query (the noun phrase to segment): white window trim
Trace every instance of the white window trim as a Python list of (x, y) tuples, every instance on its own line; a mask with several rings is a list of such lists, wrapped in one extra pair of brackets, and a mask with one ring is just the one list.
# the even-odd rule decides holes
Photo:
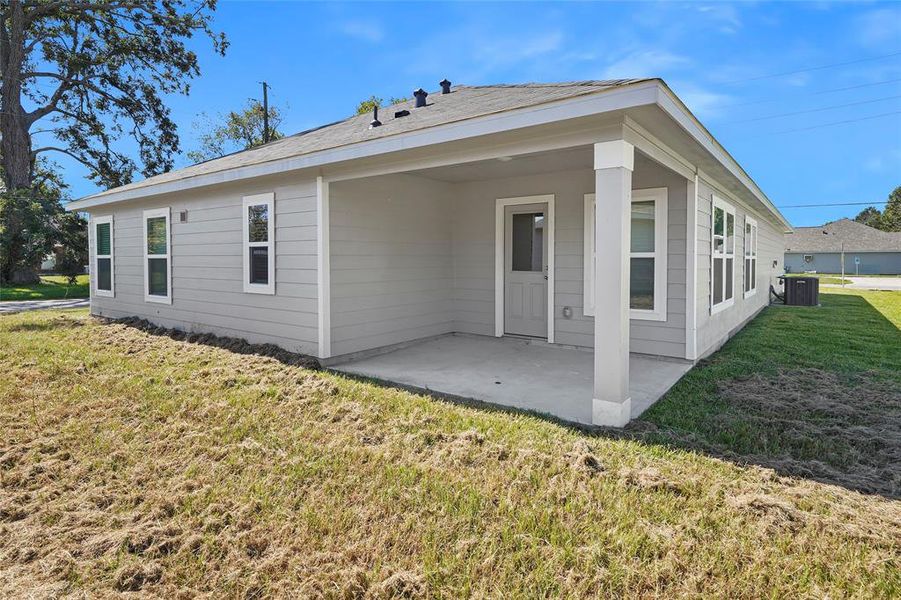
[[(743, 250), (742, 261), (743, 269), (747, 269), (747, 260), (751, 258), (755, 268), (750, 272), (755, 274), (754, 279), (750, 281), (752, 287), (748, 291), (744, 291), (743, 298), (747, 299), (757, 293), (757, 270), (759, 266), (758, 261), (758, 239), (759, 233), (758, 224), (756, 220), (746, 214), (745, 219), (746, 224), (744, 234), (747, 237), (747, 225), (751, 225), (751, 241), (750, 254), (746, 254)], [(743, 249), (747, 241), (744, 239)], [(742, 288), (744, 289), (744, 277)]]
[[(172, 304), (172, 279), (171, 275), (172, 271), (171, 248), (171, 228), (170, 207), (146, 210), (143, 211), (142, 227), (143, 233), (143, 251), (144, 295), (145, 302), (161, 303), (168, 304)], [(155, 254), (152, 255), (148, 254), (147, 242), (147, 219), (156, 217), (165, 217), (166, 221), (166, 251), (165, 255)], [(165, 258), (167, 270), (167, 296), (162, 296), (149, 294), (149, 271), (148, 260), (151, 258)]]
[[(736, 255), (735, 250), (737, 237), (735, 233), (736, 216), (735, 207), (714, 194), (711, 207), (710, 226), (711, 238), (710, 247), (711, 251), (710, 268), (710, 314), (712, 315), (722, 311), (734, 305), (735, 297), (735, 277), (736, 273), (735, 264)], [(725, 297), (726, 275), (726, 259), (729, 255), (725, 252), (727, 235), (727, 217), (730, 213), (733, 217), (732, 257), (733, 261), (732, 282), (732, 297), (714, 305), (714, 272), (715, 258), (719, 257), (723, 258), (723, 297)], [(719, 208), (724, 211), (723, 252), (718, 255), (715, 251), (715, 208)]]
[[(91, 217), (90, 233), (92, 242), (93, 256), (91, 264), (91, 287), (95, 296), (100, 297), (115, 297), (115, 271), (114, 248), (114, 238), (113, 215)], [(97, 250), (96, 225), (107, 223), (110, 225), (110, 251), (109, 255), (98, 255)], [(97, 286), (99, 270), (98, 267), (98, 258), (110, 258), (110, 290), (100, 290)]]
[[(667, 243), (668, 187), (632, 190), (631, 201), (636, 202), (653, 200), (655, 204), (655, 251), (651, 253), (630, 253), (628, 259), (646, 257), (655, 259), (655, 282), (654, 309), (630, 309), (630, 318), (638, 320), (667, 321)], [(595, 214), (595, 194), (584, 194), (583, 262), (583, 315), (595, 316), (594, 290), (595, 230), (594, 224)]]
[[(244, 197), (242, 214), (243, 222), (242, 228), (243, 236), (243, 274), (244, 280), (243, 289), (245, 293), (253, 293), (275, 295), (275, 226), (274, 193), (263, 193)], [(250, 283), (250, 266), (249, 251), (250, 247), (268, 247), (268, 282), (264, 284)], [(266, 205), (268, 218), (267, 225), (267, 242), (249, 242), (249, 212), (250, 206)]]

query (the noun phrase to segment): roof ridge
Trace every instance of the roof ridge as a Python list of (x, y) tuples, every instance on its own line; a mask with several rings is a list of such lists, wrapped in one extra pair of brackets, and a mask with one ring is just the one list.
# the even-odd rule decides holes
[(628, 78), (597, 80), (579, 80), (559, 82), (535, 82), (513, 83), (482, 84), (476, 85), (460, 84), (454, 85), (455, 88), (468, 89), (499, 88), (497, 89), (516, 88), (554, 88), (577, 87), (603, 87), (612, 86), (629, 82), (636, 82), (647, 81), (654, 78)]

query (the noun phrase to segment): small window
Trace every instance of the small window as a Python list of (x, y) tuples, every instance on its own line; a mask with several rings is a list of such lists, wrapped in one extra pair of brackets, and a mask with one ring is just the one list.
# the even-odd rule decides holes
[[(629, 267), (630, 271), (630, 318), (637, 319), (666, 321), (667, 229), (667, 187), (632, 191), (631, 222)], [(596, 208), (594, 194), (586, 194), (585, 199), (584, 222), (584, 315), (594, 315), (594, 277), (596, 253), (594, 220)]]
[(735, 232), (736, 219), (734, 207), (713, 195), (711, 224), (712, 234), (711, 247), (712, 251), (711, 274), (711, 314), (729, 307), (734, 303), (735, 244), (736, 237)]
[(268, 193), (245, 197), (243, 201), (244, 281), (244, 291), (250, 293), (275, 294), (275, 259), (274, 194)]
[(171, 303), (171, 247), (170, 224), (170, 208), (147, 210), (143, 211), (144, 231), (144, 270), (145, 302)]
[(813, 256), (811, 255), (804, 255), (803, 258), (804, 263), (806, 263), (808, 264), (813, 262)]
[(113, 217), (108, 215), (103, 217), (95, 217), (92, 221), (94, 245), (94, 263), (91, 277), (94, 283), (94, 292), (96, 296), (109, 297), (114, 297), (113, 232)]
[(758, 228), (756, 220), (746, 215), (745, 220), (744, 247), (744, 298), (750, 297), (757, 292), (757, 248)]

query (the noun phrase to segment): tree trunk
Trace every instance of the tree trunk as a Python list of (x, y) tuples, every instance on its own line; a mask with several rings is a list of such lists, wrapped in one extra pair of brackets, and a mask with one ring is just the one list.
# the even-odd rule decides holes
[[(21, 75), (25, 56), (25, 19), (21, 3), (13, 0), (4, 19), (0, 23), (0, 71), (2, 86), (0, 90), (0, 159), (3, 173), (4, 193), (12, 204), (20, 204), (20, 200), (12, 198), (24, 190), (26, 196), (32, 185), (33, 163), (30, 133), (30, 123), (21, 103), (22, 85)], [(21, 248), (25, 247), (23, 214), (18, 206), (7, 206), (2, 215), (5, 229), (12, 234), (5, 238), (3, 247), (0, 251), (0, 281), (19, 283), (32, 283), (39, 280), (36, 267), (22, 264)]]

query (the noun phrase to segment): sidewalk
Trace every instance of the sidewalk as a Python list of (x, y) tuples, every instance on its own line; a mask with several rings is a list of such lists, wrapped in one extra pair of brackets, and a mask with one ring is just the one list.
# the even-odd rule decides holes
[(45, 309), (58, 309), (87, 307), (90, 303), (89, 299), (85, 298), (79, 299), (36, 300), (30, 301), (8, 301), (0, 302), (0, 314), (10, 314), (27, 311)]

